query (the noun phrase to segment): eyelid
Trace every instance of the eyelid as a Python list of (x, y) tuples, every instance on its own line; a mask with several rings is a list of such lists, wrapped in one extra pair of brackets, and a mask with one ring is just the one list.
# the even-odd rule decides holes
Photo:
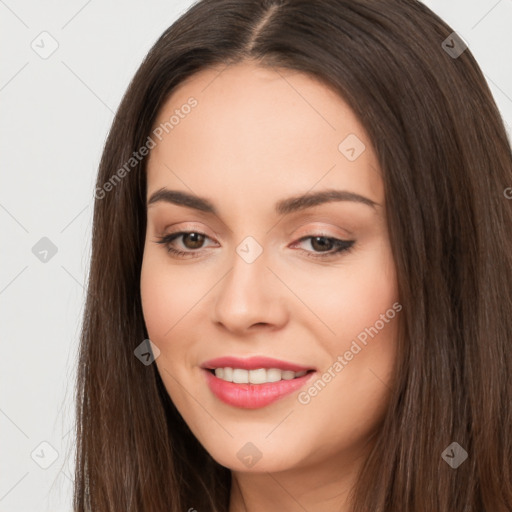
[[(295, 240), (292, 244), (299, 244), (304, 238), (313, 237), (319, 237), (334, 238), (345, 241), (352, 239), (353, 234), (347, 230), (343, 230), (345, 233), (339, 233), (333, 232), (325, 228), (325, 223), (308, 223), (303, 225), (296, 230), (292, 230), (287, 233), (287, 237), (292, 238)], [(203, 235), (216, 242), (219, 236), (215, 231), (213, 236), (208, 233), (208, 229), (204, 229), (193, 224), (183, 225), (180, 222), (166, 227), (161, 235), (161, 236), (166, 237), (176, 234), (186, 232), (195, 232)], [(173, 227), (173, 230), (167, 231), (168, 227)], [(177, 228), (174, 226), (180, 226)], [(339, 230), (341, 229), (336, 226)]]
[[(321, 236), (346, 240), (350, 239), (354, 237), (354, 233), (347, 229), (343, 229), (328, 222), (319, 222), (313, 223), (306, 223), (296, 230), (292, 230), (288, 233), (288, 237), (293, 235), (293, 238), (301, 238), (307, 236)], [(333, 227), (327, 228), (325, 227), (326, 224)]]
[[(306, 237), (314, 237), (321, 236), (329, 238), (335, 238), (346, 241), (354, 238), (354, 233), (350, 230), (341, 228), (340, 226), (335, 225), (328, 221), (317, 221), (315, 222), (306, 222), (297, 228), (287, 230), (286, 235), (288, 238), (292, 238), (297, 242)], [(171, 236), (169, 235), (185, 232), (196, 232), (204, 235), (213, 240), (218, 240), (220, 235), (210, 228), (205, 228), (204, 225), (199, 226), (193, 222), (186, 224), (178, 223), (167, 225), (162, 231), (161, 236)], [(325, 228), (326, 225), (331, 226), (330, 228)], [(213, 231), (212, 235), (207, 231)], [(168, 231), (169, 227), (173, 229)]]
[[(161, 235), (164, 236), (185, 232), (195, 232), (203, 234), (211, 239), (220, 237), (217, 233), (209, 228), (200, 227), (194, 224), (190, 225), (191, 224), (182, 225), (182, 223), (177, 223), (175, 224), (167, 225), (162, 231)], [(214, 235), (209, 234), (208, 231), (213, 231)], [(172, 229), (168, 231), (171, 227)]]

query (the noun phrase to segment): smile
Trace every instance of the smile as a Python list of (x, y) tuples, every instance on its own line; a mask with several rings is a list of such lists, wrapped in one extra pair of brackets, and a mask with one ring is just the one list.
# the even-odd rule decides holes
[(315, 372), (315, 370), (283, 361), (268, 358), (256, 357), (245, 359), (226, 357), (206, 362), (202, 366), (203, 373), (210, 391), (221, 401), (232, 406), (247, 409), (255, 409), (264, 407), (302, 388)]
[(249, 383), (254, 384), (260, 384), (276, 382), (283, 380), (291, 380), (306, 374), (307, 370), (296, 372), (288, 370), (283, 370), (276, 368), (264, 369), (266, 368), (261, 368), (253, 370), (249, 370), (237, 368), (226, 367), (224, 368), (218, 368), (210, 371), (214, 372), (215, 376), (227, 382), (233, 382), (239, 384)]

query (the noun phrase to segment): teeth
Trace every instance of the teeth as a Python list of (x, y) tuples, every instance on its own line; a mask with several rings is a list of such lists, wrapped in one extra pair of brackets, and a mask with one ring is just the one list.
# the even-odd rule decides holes
[(232, 381), (235, 383), (249, 383), (249, 371), (244, 369), (233, 368), (233, 372), (232, 377)]
[(255, 384), (261, 384), (266, 382), (267, 380), (267, 375), (266, 369), (261, 368), (261, 369), (252, 370), (248, 371), (248, 378), (250, 383)]
[(290, 380), (304, 375), (308, 372), (305, 370), (298, 372), (282, 370), (275, 368), (267, 369), (263, 368), (250, 370), (226, 367), (214, 369), (216, 377), (229, 382), (240, 383), (246, 383), (259, 384), (275, 382), (282, 380)]
[(276, 382), (282, 379), (281, 378), (282, 371), (278, 369), (272, 368), (274, 369), (267, 369), (266, 372), (266, 381), (269, 382)]

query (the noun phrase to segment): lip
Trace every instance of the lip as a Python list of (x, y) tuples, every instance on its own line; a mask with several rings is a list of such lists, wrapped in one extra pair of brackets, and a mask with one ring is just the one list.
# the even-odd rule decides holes
[(241, 358), (230, 356), (225, 356), (205, 361), (201, 366), (204, 370), (228, 367), (250, 370), (262, 368), (268, 369), (273, 368), (298, 372), (306, 370), (317, 370), (312, 367), (307, 367), (290, 362), (262, 356), (254, 356), (247, 358)]
[[(202, 368), (202, 372), (205, 376), (206, 382), (210, 390), (218, 399), (227, 404), (236, 407), (246, 409), (256, 409), (264, 407), (287, 396), (303, 387), (317, 372), (312, 371), (302, 376), (289, 380), (281, 380), (276, 382), (260, 384), (241, 384), (225, 381), (217, 377), (208, 368)], [(256, 369), (253, 367), (244, 369)], [(274, 368), (277, 366), (268, 366)]]

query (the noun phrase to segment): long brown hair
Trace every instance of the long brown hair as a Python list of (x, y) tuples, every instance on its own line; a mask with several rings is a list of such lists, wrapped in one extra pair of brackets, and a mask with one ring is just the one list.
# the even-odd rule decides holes
[[(503, 191), (512, 186), (512, 153), (502, 120), (483, 75), (469, 49), (457, 56), (447, 50), (463, 43), (453, 39), (453, 30), (419, 1), (411, 0), (203, 0), (196, 3), (159, 38), (136, 73), (120, 105), (107, 140), (98, 173), (88, 291), (82, 328), (77, 385), (77, 454), (73, 508), (78, 511), (228, 511), (231, 471), (215, 462), (194, 437), (167, 394), (155, 364), (145, 366), (134, 354), (134, 349), (148, 337), (141, 309), (140, 274), (146, 227), (146, 158), (119, 174), (134, 153), (146, 144), (158, 111), (177, 85), (199, 70), (216, 65), (230, 65), (249, 58), (266, 67), (295, 69), (320, 79), (348, 102), (365, 128), (378, 156), (385, 188), (387, 219), (396, 268), (402, 313), (391, 402), (374, 448), (362, 469), (353, 496), (353, 512), (474, 512), (512, 511), (512, 202)], [(456, 470), (441, 456), (455, 441), (469, 454)]]

